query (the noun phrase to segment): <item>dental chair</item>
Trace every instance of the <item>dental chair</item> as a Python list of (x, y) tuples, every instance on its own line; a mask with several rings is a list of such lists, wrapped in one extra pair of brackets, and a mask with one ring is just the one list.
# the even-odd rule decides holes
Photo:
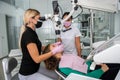
[(16, 59), (12, 57), (6, 57), (8, 58), (4, 58), (2, 61), (3, 71), (5, 79), (6, 80), (19, 80), (17, 71), (13, 76), (12, 72), (16, 67), (18, 63)]
[(99, 79), (98, 79), (91, 77), (86, 76), (73, 73), (70, 73), (68, 76), (59, 70), (58, 66), (55, 70), (55, 71), (59, 76), (60, 77), (59, 80), (101, 80)]
[[(104, 63), (108, 63), (115, 64), (113, 63), (118, 64), (120, 64), (120, 32), (119, 34), (115, 36), (107, 41), (104, 42), (104, 41), (97, 43), (94, 44), (94, 50), (92, 51), (91, 52), (86, 59), (86, 61), (89, 60), (93, 60), (93, 62), (97, 63), (90, 66), (92, 69), (94, 68), (96, 64)], [(85, 79), (86, 77), (86, 75), (84, 79), (83, 79), (83, 77), (82, 78), (79, 76), (83, 76), (82, 75), (75, 75), (71, 74), (73, 75), (68, 75), (68, 76), (63, 78), (63, 79), (68, 80), (80, 80), (80, 78), (82, 80), (97, 80), (95, 79), (90, 79), (92, 77), (88, 77), (90, 78), (88, 79)], [(120, 80), (120, 69), (115, 78), (115, 80)], [(62, 74), (59, 72), (60, 71), (56, 69), (57, 72), (56, 73)], [(78, 79), (74, 79), (76, 76)], [(62, 77), (64, 76), (58, 75)]]

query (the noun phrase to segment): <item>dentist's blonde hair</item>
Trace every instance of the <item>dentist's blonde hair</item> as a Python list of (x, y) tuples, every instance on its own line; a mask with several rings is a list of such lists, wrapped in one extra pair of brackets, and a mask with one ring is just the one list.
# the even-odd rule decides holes
[(21, 45), (20, 44), (22, 35), (26, 29), (27, 24), (29, 24), (29, 22), (30, 18), (34, 18), (35, 16), (40, 15), (40, 12), (34, 9), (27, 9), (25, 12), (24, 16), (23, 17), (23, 21), (24, 23), (21, 27), (20, 34), (19, 43), (19, 47), (21, 50)]

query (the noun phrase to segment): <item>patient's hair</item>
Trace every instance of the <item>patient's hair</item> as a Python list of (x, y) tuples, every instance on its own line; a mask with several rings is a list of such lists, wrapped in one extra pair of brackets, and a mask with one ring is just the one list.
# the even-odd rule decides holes
[[(44, 61), (45, 65), (48, 70), (55, 70), (59, 64), (59, 58), (58, 60), (55, 56), (51, 56), (51, 57), (45, 60)], [(43, 52), (43, 54), (50, 52), (50, 44), (48, 44), (45, 48)]]

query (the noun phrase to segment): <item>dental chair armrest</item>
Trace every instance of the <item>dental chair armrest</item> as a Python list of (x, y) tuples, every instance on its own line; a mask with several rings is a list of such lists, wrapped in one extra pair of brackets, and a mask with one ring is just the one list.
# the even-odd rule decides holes
[(57, 67), (55, 70), (55, 71), (59, 76), (65, 80), (65, 79), (67, 76), (67, 75), (60, 71), (61, 70)]
[(91, 77), (86, 76), (73, 73), (70, 73), (66, 79), (64, 80), (102, 80), (100, 79), (99, 79)]

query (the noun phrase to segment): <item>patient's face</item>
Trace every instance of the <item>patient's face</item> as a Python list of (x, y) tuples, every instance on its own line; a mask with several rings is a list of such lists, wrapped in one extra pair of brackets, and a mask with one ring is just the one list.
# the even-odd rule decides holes
[[(62, 53), (63, 52), (60, 52), (54, 55), (54, 56), (59, 59), (60, 57), (61, 59)], [(50, 50), (53, 50), (57, 45), (50, 44)]]
[(50, 45), (50, 50), (52, 50), (58, 45), (51, 44)]

